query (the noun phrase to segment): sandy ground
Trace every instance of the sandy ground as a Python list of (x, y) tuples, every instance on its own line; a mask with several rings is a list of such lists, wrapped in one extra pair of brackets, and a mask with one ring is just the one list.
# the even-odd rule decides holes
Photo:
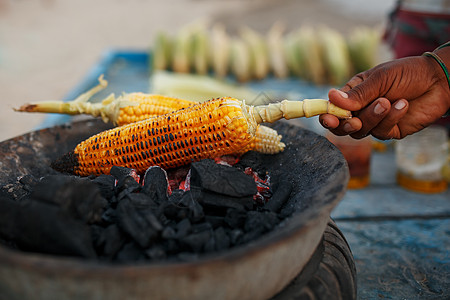
[(296, 28), (304, 24), (326, 24), (345, 33), (356, 26), (361, 25), (372, 26), (382, 24), (386, 19), (386, 15), (393, 5), (394, 0), (365, 1), (361, 0), (229, 0), (172, 0), (158, 1), (132, 0), (128, 1), (110, 0), (0, 0), (0, 141), (31, 131), (42, 122), (44, 116), (13, 112), (12, 107), (17, 107), (26, 102), (62, 99), (85, 75), (91, 66), (96, 63), (105, 50), (113, 48), (148, 49), (156, 32), (160, 30), (174, 32), (184, 25), (200, 18), (205, 18), (224, 23), (231, 31), (244, 24), (261, 31), (267, 30), (275, 21), (283, 21), (288, 28)]

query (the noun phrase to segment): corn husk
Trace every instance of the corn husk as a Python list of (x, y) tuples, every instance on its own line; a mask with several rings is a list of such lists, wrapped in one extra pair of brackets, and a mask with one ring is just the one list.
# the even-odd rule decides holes
[(170, 37), (164, 32), (159, 32), (156, 36), (155, 41), (153, 45), (152, 62), (152, 68), (156, 70), (164, 70), (170, 67), (172, 54), (171, 53), (172, 45), (172, 41)]

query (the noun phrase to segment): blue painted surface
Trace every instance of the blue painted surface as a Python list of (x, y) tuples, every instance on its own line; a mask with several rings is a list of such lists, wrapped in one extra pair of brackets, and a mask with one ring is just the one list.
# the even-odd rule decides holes
[[(440, 194), (427, 195), (408, 191), (395, 184), (395, 156), (391, 147), (387, 152), (373, 154), (371, 164), (371, 182), (368, 187), (358, 190), (349, 190), (331, 215), (348, 240), (354, 256), (358, 273), (358, 293), (360, 299), (450, 299), (450, 189)], [(149, 57), (146, 52), (112, 50), (106, 52), (101, 61), (90, 70), (83, 81), (65, 96), (66, 101), (73, 99), (96, 84), (98, 76), (104, 74), (109, 83), (107, 88), (94, 98), (101, 99), (112, 93), (133, 92), (146, 92), (150, 91), (149, 80), (150, 72)], [(279, 80), (272, 77), (262, 81), (249, 83), (249, 86), (258, 91), (276, 91), (286, 96), (302, 98), (326, 98), (330, 86), (315, 86), (297, 79)], [(70, 121), (70, 117), (55, 115), (48, 118), (40, 127), (47, 127)], [(316, 118), (302, 120), (303, 125), (315, 131), (321, 131)]]

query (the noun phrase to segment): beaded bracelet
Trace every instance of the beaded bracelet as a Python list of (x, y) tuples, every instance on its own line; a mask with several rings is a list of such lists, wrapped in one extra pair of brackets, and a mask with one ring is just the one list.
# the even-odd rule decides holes
[(441, 58), (435, 53), (433, 52), (426, 52), (422, 54), (424, 55), (422, 56), (427, 56), (433, 58), (440, 66), (444, 72), (450, 89), (450, 79), (448, 70)]

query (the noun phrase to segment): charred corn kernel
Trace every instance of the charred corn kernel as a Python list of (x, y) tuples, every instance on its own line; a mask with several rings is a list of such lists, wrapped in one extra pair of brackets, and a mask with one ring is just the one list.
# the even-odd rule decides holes
[(238, 100), (231, 98), (218, 98), (179, 111), (111, 129), (93, 136), (77, 145), (74, 150), (53, 163), (52, 167), (57, 170), (83, 176), (94, 174), (108, 174), (112, 166), (123, 166), (135, 169), (139, 173), (143, 173), (150, 166), (156, 165), (166, 168), (172, 168), (205, 158), (212, 158), (227, 154), (235, 153), (245, 147), (254, 139), (256, 130), (256, 123), (250, 121), (246, 107)]
[(335, 107), (326, 100), (314, 99), (307, 101), (289, 101), (285, 100), (280, 103), (257, 107), (249, 106), (243, 102), (229, 97), (215, 99), (164, 115), (133, 123), (105, 131), (93, 136), (77, 145), (74, 150), (52, 163), (52, 167), (56, 170), (83, 176), (94, 174), (108, 174), (112, 166), (122, 166), (135, 169), (138, 173), (143, 173), (150, 166), (157, 165), (163, 168), (173, 168), (206, 158), (212, 158), (238, 152), (249, 145), (255, 138), (258, 124), (264, 122), (273, 122), (282, 118), (307, 117), (332, 111), (340, 116), (349, 116), (349, 112)]

